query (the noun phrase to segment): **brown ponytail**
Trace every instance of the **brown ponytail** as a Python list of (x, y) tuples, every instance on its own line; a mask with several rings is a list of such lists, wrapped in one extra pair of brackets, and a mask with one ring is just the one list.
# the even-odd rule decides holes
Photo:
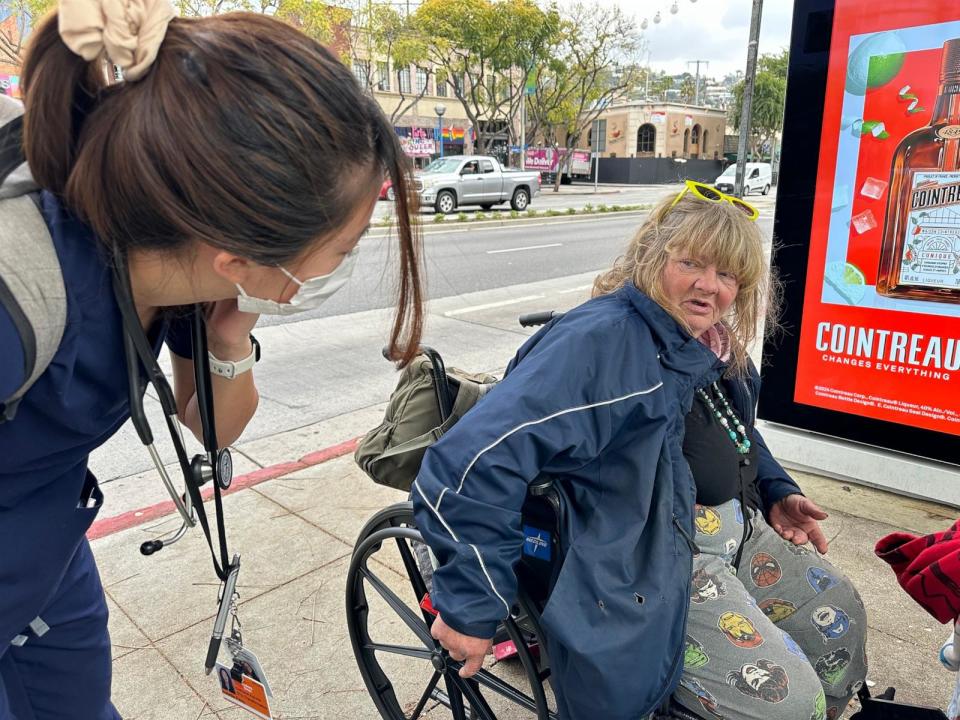
[(111, 252), (126, 254), (133, 250), (176, 251), (197, 240), (271, 266), (293, 262), (344, 225), (386, 173), (395, 187), (400, 256), (397, 310), (391, 334), (391, 353), (405, 364), (416, 354), (423, 323), (421, 240), (410, 215), (416, 212), (409, 163), (390, 124), (375, 101), (363, 92), (349, 70), (328, 50), (285, 23), (259, 14), (233, 13), (211, 17), (171, 20), (155, 62), (138, 82), (109, 83), (105, 62), (88, 63), (68, 50), (59, 37), (56, 14), (49, 15), (35, 30), (20, 80), (26, 108), (24, 131), (27, 159), (40, 185), (61, 197), (70, 210), (88, 223)]
[[(75, 160), (77, 133), (96, 98), (106, 85), (105, 73), (96, 71), (96, 64), (88, 63), (68, 49), (59, 38), (56, 14), (49, 14), (32, 33), (28, 58), (23, 67), (20, 82), (21, 91), (25, 99), (29, 99), (30, 112), (25, 118), (24, 143), (31, 170), (39, 185), (62, 197)], [(43, 89), (31, 92), (35, 86)]]

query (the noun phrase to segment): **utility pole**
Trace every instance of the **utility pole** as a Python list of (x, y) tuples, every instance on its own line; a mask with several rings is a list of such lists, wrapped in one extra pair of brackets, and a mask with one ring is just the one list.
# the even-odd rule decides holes
[(709, 68), (709, 61), (705, 60), (698, 60), (687, 61), (688, 68), (692, 64), (696, 64), (695, 87), (695, 94), (694, 105), (699, 105), (700, 79), (700, 68), (701, 64)]
[(734, 194), (739, 197), (743, 197), (747, 147), (752, 117), (752, 108), (757, 60), (759, 35), (761, 20), (763, 0), (753, 0), (751, 21), (746, 70), (742, 105), (740, 117), (740, 129)]

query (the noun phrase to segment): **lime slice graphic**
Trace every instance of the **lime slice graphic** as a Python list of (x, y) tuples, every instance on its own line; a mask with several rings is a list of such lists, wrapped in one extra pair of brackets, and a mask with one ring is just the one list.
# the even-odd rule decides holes
[(828, 263), (825, 269), (825, 282), (832, 288), (849, 304), (856, 305), (863, 299), (866, 289), (865, 277), (860, 269), (851, 263), (841, 262)]
[(898, 74), (904, 62), (905, 45), (896, 32), (879, 32), (866, 38), (853, 50), (848, 59), (846, 83), (846, 91), (854, 95), (863, 96), (868, 88), (876, 88), (885, 84)]
[(870, 58), (866, 84), (868, 88), (877, 88), (882, 86), (891, 81), (898, 73), (903, 65), (905, 57), (904, 53), (893, 53), (882, 55), (876, 55)]

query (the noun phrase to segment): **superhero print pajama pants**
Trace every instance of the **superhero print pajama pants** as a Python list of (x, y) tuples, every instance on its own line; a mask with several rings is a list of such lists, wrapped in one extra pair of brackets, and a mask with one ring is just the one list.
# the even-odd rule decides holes
[(866, 615), (861, 598), (848, 579), (809, 546), (797, 546), (780, 538), (760, 514), (747, 510), (748, 534), (737, 571), (732, 565), (743, 535), (744, 511), (736, 498), (718, 507), (696, 505), (696, 542), (702, 552), (694, 557), (691, 593), (685, 643), (684, 673), (674, 697), (689, 709), (705, 717), (732, 720), (829, 720), (838, 719), (866, 677)]

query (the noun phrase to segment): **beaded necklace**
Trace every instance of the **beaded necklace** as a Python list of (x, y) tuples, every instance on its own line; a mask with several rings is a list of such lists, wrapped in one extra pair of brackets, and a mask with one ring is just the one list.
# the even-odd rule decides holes
[(727, 398), (721, 391), (718, 385), (715, 381), (711, 387), (723, 408), (722, 412), (704, 389), (698, 388), (697, 393), (706, 404), (735, 445), (739, 454), (744, 455), (749, 453), (751, 445), (746, 429), (741, 420), (736, 415)]

